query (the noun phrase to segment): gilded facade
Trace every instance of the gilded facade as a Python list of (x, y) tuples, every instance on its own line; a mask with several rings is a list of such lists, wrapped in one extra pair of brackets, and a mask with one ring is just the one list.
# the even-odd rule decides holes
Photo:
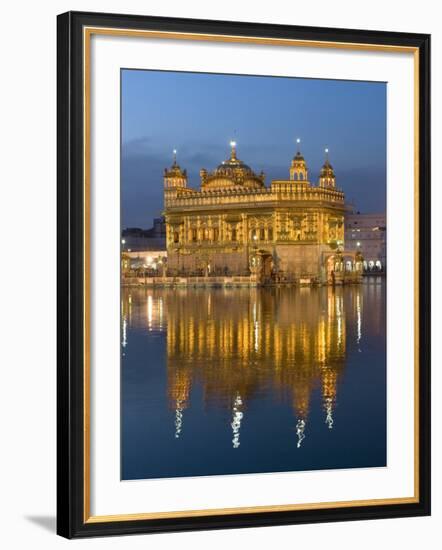
[(236, 142), (231, 142), (230, 156), (213, 171), (200, 170), (200, 189), (189, 188), (187, 174), (178, 164), (175, 155), (172, 166), (164, 171), (164, 201), (168, 263), (168, 276), (249, 276), (259, 282), (283, 282), (318, 283), (354, 281), (358, 278), (359, 260), (354, 254), (345, 259), (344, 246), (344, 224), (345, 200), (343, 191), (337, 188), (335, 174), (327, 155), (317, 184), (312, 184), (309, 179), (307, 164), (299, 149), (291, 161), (288, 180), (274, 180), (266, 187), (264, 174), (255, 172), (237, 156)]

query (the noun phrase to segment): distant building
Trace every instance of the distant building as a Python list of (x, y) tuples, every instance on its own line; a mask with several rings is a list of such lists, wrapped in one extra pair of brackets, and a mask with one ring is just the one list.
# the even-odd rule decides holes
[(166, 228), (164, 218), (155, 218), (153, 222), (153, 227), (149, 229), (133, 228), (127, 228), (122, 231), (122, 271), (125, 276), (128, 273), (147, 275), (151, 276), (164, 274), (167, 262), (166, 239)]
[(385, 273), (387, 268), (386, 247), (387, 232), (386, 231), (386, 217), (385, 213), (377, 214), (362, 214), (358, 212), (351, 211), (345, 215), (345, 244), (346, 250), (360, 251), (364, 259), (363, 263), (364, 269), (364, 273), (368, 274), (373, 273)]
[(164, 217), (159, 218), (154, 218), (153, 223), (153, 227), (149, 229), (133, 228), (127, 228), (122, 231), (123, 251), (131, 251), (131, 252), (155, 250), (166, 250), (166, 227)]

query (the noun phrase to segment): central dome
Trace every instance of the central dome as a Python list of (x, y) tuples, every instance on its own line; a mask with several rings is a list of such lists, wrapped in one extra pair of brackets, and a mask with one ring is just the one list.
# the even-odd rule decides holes
[(236, 170), (240, 169), (252, 173), (252, 171), (250, 167), (240, 160), (235, 158), (234, 159), (230, 158), (225, 161), (224, 161), (217, 167), (216, 171)]
[(230, 158), (222, 162), (214, 171), (209, 173), (204, 169), (200, 172), (202, 183), (202, 188), (206, 190), (213, 189), (219, 189), (237, 187), (256, 188), (256, 189), (264, 187), (264, 175), (262, 172), (258, 175), (246, 164), (236, 157), (236, 143), (231, 141), (231, 153)]

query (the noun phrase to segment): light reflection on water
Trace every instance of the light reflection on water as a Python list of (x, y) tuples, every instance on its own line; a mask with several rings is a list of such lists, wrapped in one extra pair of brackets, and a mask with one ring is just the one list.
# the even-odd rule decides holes
[(364, 285), (339, 288), (189, 289), (151, 289), (135, 288), (122, 290), (122, 420), (123, 432), (122, 458), (124, 479), (371, 466), (385, 465), (385, 290), (383, 281), (372, 281)]

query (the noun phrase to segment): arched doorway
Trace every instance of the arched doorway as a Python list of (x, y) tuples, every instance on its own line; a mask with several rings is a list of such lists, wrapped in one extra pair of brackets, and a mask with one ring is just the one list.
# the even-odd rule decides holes
[(361, 282), (361, 278), (363, 269), (363, 258), (360, 252), (346, 251), (340, 251), (340, 250), (325, 257), (323, 265), (325, 269), (325, 283), (333, 285), (338, 285), (346, 283), (352, 283)]
[(344, 263), (342, 255), (339, 251), (335, 253), (330, 255), (329, 255), (326, 261), (326, 282), (329, 284), (342, 284), (342, 276), (344, 269)]

